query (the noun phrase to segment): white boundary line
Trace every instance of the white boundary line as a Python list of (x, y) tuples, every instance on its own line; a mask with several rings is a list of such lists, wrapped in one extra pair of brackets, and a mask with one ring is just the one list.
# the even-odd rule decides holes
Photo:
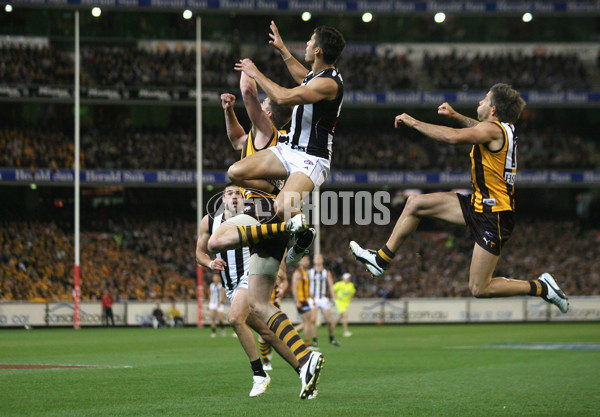
[[(23, 369), (87, 369), (129, 369), (134, 367), (127, 365), (121, 366), (111, 366), (95, 365), (73, 364), (36, 364), (10, 363), (0, 363), (0, 367), (23, 367)], [(25, 368), (30, 367), (32, 368)]]
[(517, 343), (495, 344), (476, 346), (456, 346), (446, 347), (449, 349), (469, 349), (473, 350), (478, 349), (514, 349), (537, 350), (600, 350), (600, 343), (558, 343), (552, 342), (550, 343)]

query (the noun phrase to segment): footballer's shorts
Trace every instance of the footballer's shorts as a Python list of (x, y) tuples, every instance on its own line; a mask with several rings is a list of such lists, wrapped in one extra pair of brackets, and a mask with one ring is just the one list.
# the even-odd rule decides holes
[(485, 250), (494, 255), (499, 256), (503, 245), (509, 240), (515, 225), (514, 211), (482, 212), (475, 212), (471, 202), (471, 196), (467, 194), (457, 194), (465, 221), (469, 232), (477, 244)]
[(311, 310), (311, 308), (308, 302), (306, 301), (302, 302), (301, 301), (301, 305), (297, 310), (299, 314), (303, 314)]
[(324, 311), (330, 310), (331, 307), (330, 304), (329, 298), (325, 297), (321, 297), (317, 298), (309, 298), (309, 303), (311, 306), (311, 308), (318, 308)]
[(234, 288), (230, 290), (226, 287), (225, 288), (226, 295), (228, 299), (229, 299), (232, 303), (237, 293), (238, 289), (242, 288), (247, 289), (248, 287), (248, 275), (244, 275), (238, 282), (234, 287)]
[(336, 298), (335, 302), (336, 308), (338, 312), (338, 314), (343, 314), (348, 308), (350, 303), (348, 301), (344, 301), (338, 300)]
[(329, 174), (330, 170), (330, 161), (327, 159), (308, 154), (304, 148), (293, 147), (287, 143), (278, 143), (277, 145), (267, 148), (276, 155), (286, 169), (288, 177), (293, 173), (300, 172), (308, 176), (313, 183), (315, 188), (321, 185), (325, 180)]
[(223, 304), (211, 303), (209, 303), (209, 310), (215, 310), (218, 312), (222, 312), (224, 311), (224, 307)]

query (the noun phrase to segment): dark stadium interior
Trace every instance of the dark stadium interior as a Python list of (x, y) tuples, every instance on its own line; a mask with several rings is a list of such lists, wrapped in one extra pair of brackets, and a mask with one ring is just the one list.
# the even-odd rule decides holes
[[(287, 40), (301, 44), (317, 24), (336, 25), (345, 35), (350, 46), (338, 64), (350, 92), (483, 92), (497, 81), (509, 82), (519, 89), (559, 94), (600, 91), (600, 49), (593, 58), (564, 44), (588, 46), (600, 40), (600, 19), (579, 14), (567, 16), (541, 15), (527, 25), (514, 16), (455, 15), (439, 26), (428, 14), (377, 16), (366, 31), (359, 14), (339, 18), (333, 14), (318, 15), (308, 23), (294, 15), (284, 14), (275, 17)], [(196, 170), (195, 101), (184, 95), (195, 87), (195, 52), (188, 50), (152, 50), (139, 46), (140, 41), (174, 40), (191, 43), (195, 35), (194, 20), (184, 20), (180, 14), (107, 9), (99, 20), (86, 13), (81, 14), (82, 91), (103, 87), (120, 93), (120, 99), (95, 100), (85, 96), (81, 108), (81, 165), (82, 169), (135, 170)], [(196, 190), (193, 185), (178, 186), (109, 184), (99, 187), (82, 184), (81, 194), (82, 264), (82, 298), (97, 300), (106, 286), (116, 289), (121, 300), (194, 299), (195, 291)], [(42, 44), (0, 42), (0, 86), (34, 93), (21, 97), (0, 96), (0, 169), (73, 169), (74, 160), (73, 98), (43, 97), (35, 93), (39, 87), (73, 88), (73, 9), (47, 8), (18, 8), (12, 13), (0, 13), (0, 36), (42, 38)], [(530, 185), (516, 190), (519, 237), (510, 241), (496, 270), (509, 276), (518, 272), (523, 279), (547, 270), (559, 270), (565, 291), (571, 295), (600, 295), (600, 187), (596, 184)], [(73, 273), (74, 192), (71, 184), (56, 186), (34, 181), (27, 183), (0, 182), (0, 301), (65, 300), (70, 298)], [(469, 297), (467, 272), (473, 246), (463, 230), (425, 220), (419, 232), (406, 245), (384, 279), (373, 281), (340, 242), (347, 242), (360, 233), (366, 246), (380, 244), (393, 227), (323, 226), (321, 247), (328, 266), (338, 278), (344, 271), (353, 273), (360, 297)], [(356, 172), (383, 171), (441, 172), (469, 171), (468, 149), (444, 147), (429, 142), (413, 130), (392, 128), (395, 115), (405, 111), (427, 122), (442, 123), (434, 102), (367, 104), (351, 101), (340, 116), (331, 170)], [(203, 105), (203, 168), (221, 173), (240, 157), (228, 144), (218, 94), (224, 92), (239, 93), (238, 74), (232, 70), (242, 51), (254, 51), (251, 57), (265, 73), (287, 87), (293, 85), (280, 58), (267, 47), (267, 29), (272, 16), (245, 12), (207, 13), (203, 19), (203, 88), (214, 95)], [(519, 170), (600, 170), (600, 122), (597, 102), (530, 104), (519, 122)], [(394, 220), (403, 208), (403, 187), (381, 184), (355, 185), (349, 189), (385, 190), (398, 197), (389, 206)], [(469, 46), (517, 45), (527, 42), (543, 46), (536, 53), (490, 49), (489, 53), (470, 53)], [(129, 94), (146, 87), (171, 94), (169, 102), (134, 100)], [(407, 44), (439, 44), (444, 51), (391, 53)], [(224, 184), (204, 184), (205, 202)], [(474, 118), (474, 103), (462, 103), (455, 107)], [(240, 102), (235, 109), (243, 126), (250, 125)], [(391, 44), (390, 52), (373, 53), (375, 43)], [(323, 190), (337, 190), (336, 185), (324, 185)], [(545, 46), (563, 45), (559, 52)]]

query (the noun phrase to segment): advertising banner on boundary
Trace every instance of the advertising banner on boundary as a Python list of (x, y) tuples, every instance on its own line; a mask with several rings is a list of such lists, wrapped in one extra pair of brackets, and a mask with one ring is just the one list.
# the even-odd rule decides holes
[[(496, 299), (454, 298), (456, 299), (434, 298), (397, 299), (391, 300), (370, 298), (353, 300), (348, 310), (349, 322), (353, 324), (399, 324), (438, 323), (513, 322), (600, 321), (600, 297), (570, 297), (570, 311), (566, 314), (560, 313), (557, 308), (537, 297), (519, 297)], [(0, 328), (17, 327), (73, 327), (73, 304), (68, 302), (58, 303), (32, 303), (8, 302), (0, 304)], [(153, 327), (152, 313), (157, 303), (151, 302), (123, 302), (112, 305), (116, 324), (120, 326)], [(104, 326), (101, 304), (97, 302), (83, 302), (81, 309), (81, 327)], [(185, 325), (197, 325), (197, 309), (195, 301), (179, 301), (174, 304), (183, 316)], [(282, 304), (282, 309), (294, 324), (300, 323), (300, 319), (292, 299), (285, 299)], [(172, 303), (159, 303), (166, 318)], [(210, 315), (207, 310), (204, 316), (204, 325), (210, 325)], [(225, 303), (224, 319), (226, 326), (229, 305)], [(335, 307), (332, 307), (334, 319), (337, 314)]]
[[(451, 187), (460, 186), (471, 186), (471, 176), (469, 172), (403, 171), (335, 171), (327, 178), (325, 185), (345, 186), (382, 185), (401, 187), (416, 187), (439, 186)], [(107, 170), (82, 170), (79, 178), (84, 185), (112, 185), (131, 186), (146, 185), (196, 187), (196, 171)], [(554, 187), (585, 186), (600, 186), (600, 171), (554, 170), (525, 171), (518, 172), (516, 182), (517, 186), (550, 186)], [(25, 169), (3, 168), (0, 171), (0, 183), (23, 184), (42, 184), (72, 186), (74, 179), (73, 171), (65, 169), (54, 170), (48, 169)], [(203, 184), (224, 185), (227, 181), (226, 171), (204, 171), (202, 178)]]

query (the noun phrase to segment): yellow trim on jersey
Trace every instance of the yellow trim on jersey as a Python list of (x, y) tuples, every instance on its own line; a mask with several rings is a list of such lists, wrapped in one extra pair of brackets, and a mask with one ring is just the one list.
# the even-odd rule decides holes
[[(269, 142), (264, 148), (260, 149), (256, 149), (254, 142), (254, 138), (251, 130), (250, 131), (244, 147), (241, 153), (241, 159), (245, 158), (245, 157), (277, 144), (280, 131), (272, 124), (273, 136)], [(261, 197), (276, 198), (276, 196), (272, 194), (266, 193), (260, 193), (262, 194), (255, 193), (242, 189), (242, 193), (246, 199), (250, 198)]]
[(277, 290), (279, 285), (276, 282), (272, 291), (270, 300), (271, 304), (275, 305), (276, 301), (279, 302), (277, 295)]
[(509, 123), (493, 122), (501, 128), (504, 136), (504, 142), (502, 148), (497, 151), (490, 151), (485, 144), (474, 144), (470, 153), (471, 163), (472, 184), (475, 190), (471, 202), (476, 212), (494, 212), (510, 210), (514, 210), (514, 179), (516, 175), (516, 161), (513, 161), (514, 155), (508, 155), (514, 152), (516, 146), (512, 130), (507, 130)]

